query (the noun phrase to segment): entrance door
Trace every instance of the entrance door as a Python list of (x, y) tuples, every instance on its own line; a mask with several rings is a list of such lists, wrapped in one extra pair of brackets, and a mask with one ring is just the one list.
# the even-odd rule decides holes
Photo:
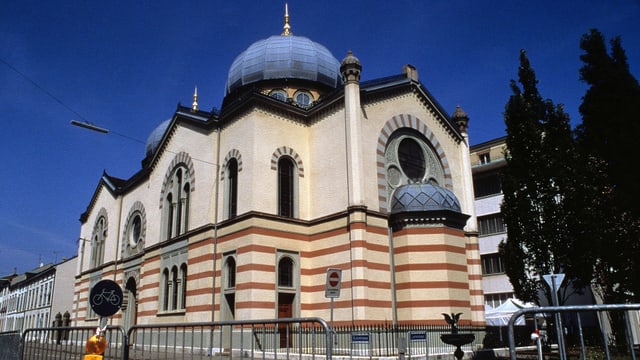
[[(293, 317), (293, 302), (295, 295), (288, 293), (278, 293), (278, 318), (289, 318)], [(280, 336), (280, 348), (292, 347), (293, 334), (290, 333), (291, 328), (288, 324), (279, 324), (278, 328)]]
[(133, 326), (137, 324), (137, 288), (136, 283), (134, 278), (129, 278), (127, 282), (125, 287), (126, 295), (127, 301), (128, 299), (127, 307), (124, 312), (123, 317), (123, 324), (126, 330)]

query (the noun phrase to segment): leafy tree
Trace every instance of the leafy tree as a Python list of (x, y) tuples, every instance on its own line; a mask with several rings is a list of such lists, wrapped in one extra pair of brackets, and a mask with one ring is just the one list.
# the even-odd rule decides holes
[[(640, 86), (630, 71), (626, 56), (619, 37), (610, 40), (611, 50), (608, 54), (604, 37), (599, 31), (592, 29), (581, 38), (580, 46), (584, 53), (580, 57), (583, 62), (579, 77), (589, 86), (579, 110), (582, 116), (582, 122), (576, 129), (577, 148), (581, 159), (580, 164), (581, 188), (575, 193), (576, 209), (580, 212), (576, 218), (582, 223), (580, 237), (594, 263), (593, 271), (598, 290), (605, 303), (623, 303), (640, 299), (640, 244), (640, 174), (634, 169), (638, 139), (640, 135)], [(612, 328), (618, 345), (625, 345), (623, 318), (612, 316)]]
[(504, 114), (507, 134), (506, 143), (506, 165), (502, 174), (502, 182), (504, 198), (501, 210), (507, 230), (508, 241), (501, 243), (500, 250), (505, 262), (505, 270), (510, 279), (517, 297), (523, 300), (539, 303), (539, 291), (544, 290), (550, 299), (550, 294), (546, 286), (541, 286), (540, 275), (564, 272), (570, 278), (576, 278), (580, 286), (591, 279), (581, 271), (581, 267), (573, 266), (575, 241), (567, 217), (573, 214), (566, 208), (567, 196), (573, 193), (574, 183), (573, 169), (570, 165), (575, 153), (569, 118), (560, 105), (554, 105), (551, 100), (543, 100), (537, 88), (538, 82), (525, 52), (521, 51), (518, 78), (521, 87), (512, 79), (511, 86), (513, 94), (508, 101)]
[(584, 195), (577, 207), (590, 212), (583, 211), (581, 218), (584, 226), (590, 232), (583, 234), (585, 240), (592, 245), (596, 262), (594, 271), (604, 299), (608, 304), (640, 300), (640, 283), (636, 274), (640, 273), (640, 173), (632, 168), (636, 162), (637, 142), (640, 135), (640, 85), (630, 72), (626, 56), (619, 37), (610, 40), (611, 54), (607, 53), (604, 37), (598, 30), (591, 30), (581, 38), (580, 46), (584, 53), (581, 58), (584, 64), (580, 71), (581, 79), (589, 85), (580, 108), (582, 122), (576, 129), (576, 138), (582, 161), (583, 187), (580, 192)]

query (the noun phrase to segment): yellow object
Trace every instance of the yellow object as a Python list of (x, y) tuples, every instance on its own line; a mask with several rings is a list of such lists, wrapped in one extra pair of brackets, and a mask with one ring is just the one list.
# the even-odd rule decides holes
[(93, 354), (89, 354), (84, 356), (83, 360), (103, 360), (103, 356), (101, 355)]
[[(86, 360), (89, 355), (102, 355), (106, 349), (107, 342), (105, 337), (100, 335), (93, 335), (87, 340), (86, 345), (86, 350), (88, 355), (84, 357)], [(97, 359), (89, 358), (89, 360), (97, 360)], [(100, 356), (99, 360), (103, 358)]]

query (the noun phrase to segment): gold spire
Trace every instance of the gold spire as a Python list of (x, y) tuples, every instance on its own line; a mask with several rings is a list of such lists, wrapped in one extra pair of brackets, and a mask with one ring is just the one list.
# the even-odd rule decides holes
[(197, 87), (196, 85), (193, 96), (192, 111), (197, 111), (198, 109), (198, 105), (197, 98), (198, 96), (197, 91)]
[(287, 36), (291, 35), (290, 28), (291, 28), (289, 22), (288, 4), (286, 2), (285, 4), (285, 11), (283, 32), (280, 34), (283, 36)]

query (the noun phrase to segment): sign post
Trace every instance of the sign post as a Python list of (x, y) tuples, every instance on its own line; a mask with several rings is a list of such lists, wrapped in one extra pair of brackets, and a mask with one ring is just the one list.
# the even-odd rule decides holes
[(102, 360), (104, 351), (106, 350), (106, 339), (102, 334), (106, 329), (107, 317), (114, 315), (122, 306), (123, 294), (121, 287), (114, 281), (105, 279), (100, 281), (94, 285), (90, 292), (89, 297), (90, 305), (94, 312), (100, 316), (99, 324), (94, 335), (89, 338), (86, 344), (86, 349), (87, 353), (84, 357), (84, 360)]
[[(553, 306), (559, 306), (558, 292), (559, 288), (563, 281), (565, 274), (548, 274), (542, 276), (545, 281), (549, 286), (552, 292), (552, 296)], [(556, 312), (555, 315), (556, 328), (558, 340), (558, 346), (559, 350), (560, 360), (567, 360), (565, 345), (564, 347), (564, 331), (561, 317), (560, 313)]]
[(332, 329), (333, 329), (334, 298), (338, 298), (340, 296), (341, 280), (341, 269), (329, 268), (326, 273), (325, 298), (331, 298), (330, 311), (330, 321)]

